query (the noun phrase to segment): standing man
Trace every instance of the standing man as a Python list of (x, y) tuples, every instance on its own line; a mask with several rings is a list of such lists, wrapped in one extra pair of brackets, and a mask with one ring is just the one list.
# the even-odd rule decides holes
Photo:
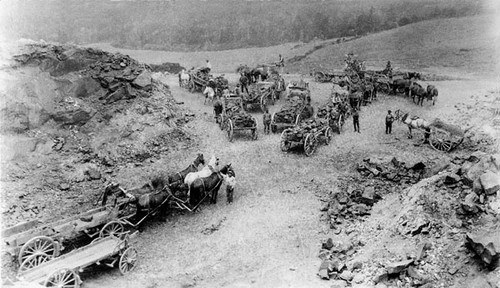
[(390, 110), (388, 110), (388, 113), (385, 118), (386, 128), (386, 134), (392, 134), (392, 124), (394, 120), (394, 116), (391, 113), (393, 112)]
[(264, 131), (265, 134), (269, 134), (270, 130), (271, 119), (271, 115), (266, 107), (265, 111), (263, 115), (263, 119)]
[(353, 110), (353, 115), (352, 113), (353, 118), (354, 130), (354, 132), (356, 132), (360, 133), (359, 122), (359, 112), (357, 108), (355, 107)]
[(280, 74), (283, 74), (284, 60), (283, 56), (280, 54), (279, 53), (279, 58), (278, 65), (280, 68)]
[(206, 63), (206, 67), (208, 70), (208, 72), (210, 72), (212, 68), (211, 64), (207, 58)]
[(222, 102), (220, 101), (220, 97), (216, 97), (216, 99), (213, 105), (214, 107), (214, 111), (216, 123), (219, 123), (219, 116), (222, 112), (223, 108)]

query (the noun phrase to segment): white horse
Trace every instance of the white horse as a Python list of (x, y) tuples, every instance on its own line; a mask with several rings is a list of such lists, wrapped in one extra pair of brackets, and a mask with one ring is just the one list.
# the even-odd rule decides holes
[(412, 129), (420, 129), (425, 130), (425, 136), (424, 141), (425, 143), (428, 139), (430, 134), (430, 129), (431, 123), (424, 119), (417, 116), (410, 117), (409, 113), (406, 113), (400, 110), (396, 110), (395, 113), (395, 120), (398, 120), (404, 123), (408, 126), (409, 130), (408, 137), (410, 140), (413, 136), (412, 135)]
[(184, 180), (184, 183), (188, 185), (188, 188), (196, 179), (200, 178), (204, 178), (210, 176), (213, 172), (217, 172), (219, 168), (219, 159), (212, 155), (207, 165), (197, 172), (191, 172), (187, 174)]

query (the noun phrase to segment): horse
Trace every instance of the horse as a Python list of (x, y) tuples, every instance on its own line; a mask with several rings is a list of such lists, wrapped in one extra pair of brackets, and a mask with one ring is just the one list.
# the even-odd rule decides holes
[(415, 97), (417, 100), (416, 104), (422, 106), (423, 104), (423, 99), (427, 96), (427, 92), (426, 91), (421, 85), (416, 82), (412, 82), (412, 83), (409, 90), (409, 97), (412, 97), (413, 102), (415, 103)]
[[(136, 205), (136, 211), (135, 220), (137, 224), (149, 213), (160, 206), (166, 199), (172, 195), (166, 179), (159, 177), (155, 177), (149, 182), (140, 187), (131, 189), (127, 191), (121, 189), (119, 185), (115, 183), (113, 183), (107, 186), (103, 194), (102, 205), (106, 205), (107, 198), (112, 195), (116, 195), (115, 203), (119, 197), (124, 197), (129, 199), (128, 203)], [(165, 209), (160, 209), (160, 217), (163, 221), (165, 218)]]
[(412, 80), (413, 79), (417, 80), (421, 80), (421, 74), (418, 72), (407, 72), (403, 75), (404, 79)]
[(205, 167), (199, 171), (195, 172), (191, 172), (186, 175), (184, 179), (184, 184), (188, 184), (188, 188), (194, 180), (198, 178), (208, 177), (211, 173), (216, 172), (219, 165), (219, 159), (213, 155), (210, 159), (208, 163)]
[(191, 183), (189, 188), (191, 192), (189, 199), (189, 203), (194, 207), (200, 203), (208, 196), (210, 196), (210, 203), (216, 204), (218, 192), (222, 184), (226, 182), (226, 191), (231, 193), (227, 195), (228, 197), (228, 201), (232, 201), (232, 194), (234, 190), (235, 180), (235, 175), (234, 171), (231, 166), (231, 164), (226, 164), (219, 172), (214, 172), (207, 177), (201, 178), (196, 179), (193, 183)]
[(254, 83), (260, 80), (263, 81), (267, 80), (267, 79), (269, 75), (269, 67), (265, 66), (261, 66), (259, 67), (253, 68), (250, 73), (252, 78), (252, 83)]
[(406, 113), (398, 109), (397, 111), (396, 109), (394, 119), (404, 123), (408, 126), (409, 130), (408, 137), (409, 139), (413, 138), (412, 131), (412, 129), (421, 129), (425, 130), (425, 136), (424, 143), (426, 143), (427, 142), (430, 135), (430, 130), (431, 132), (430, 125), (431, 123), (422, 118), (421, 118), (417, 116), (410, 117), (409, 113)]
[(428, 85), (426, 89), (427, 93), (427, 98), (426, 96), (427, 101), (431, 100), (434, 102), (431, 104), (435, 105), (436, 99), (438, 95), (438, 91), (436, 87), (433, 85)]
[(393, 94), (397, 94), (398, 91), (401, 91), (401, 89), (404, 89), (404, 92), (408, 97), (409, 93), (409, 89), (411, 85), (412, 81), (407, 79), (395, 79), (392, 84)]
[(198, 168), (200, 164), (205, 166), (205, 160), (203, 154), (199, 153), (193, 162), (188, 167), (181, 171), (174, 174), (170, 174), (168, 177), (168, 184), (174, 187), (178, 186), (183, 183), (185, 178), (189, 173), (198, 171)]

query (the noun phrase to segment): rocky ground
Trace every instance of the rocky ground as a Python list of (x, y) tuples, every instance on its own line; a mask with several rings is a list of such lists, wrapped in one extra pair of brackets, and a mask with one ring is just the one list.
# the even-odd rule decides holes
[[(259, 139), (254, 141), (244, 133), (236, 135), (232, 144), (214, 122), (211, 105), (203, 105), (201, 94), (192, 94), (178, 87), (176, 75), (150, 74), (148, 68), (126, 56), (102, 53), (95, 50), (55, 50), (51, 47), (41, 46), (20, 59), (24, 64), (3, 67), (2, 115), (7, 115), (2, 128), (2, 209), (3, 226), (37, 218), (48, 221), (65, 217), (92, 208), (107, 182), (114, 181), (127, 188), (138, 186), (156, 175), (181, 170), (191, 163), (198, 152), (217, 155), (223, 163), (232, 163), (238, 177), (234, 203), (226, 203), (223, 189), (216, 205), (205, 204), (197, 213), (172, 212), (165, 224), (153, 219), (134, 241), (140, 255), (140, 264), (132, 274), (120, 276), (116, 269), (92, 269), (82, 275), (85, 287), (196, 287), (391, 287), (498, 287), (499, 269), (491, 266), (499, 247), (493, 253), (487, 239), (498, 239), (498, 194), (486, 181), (479, 180), (488, 169), (498, 174), (498, 163), (491, 156), (498, 152), (500, 89), (497, 82), (480, 79), (435, 81), (440, 93), (436, 107), (426, 103), (421, 108), (402, 96), (381, 95), (377, 101), (361, 109), (361, 133), (353, 133), (349, 118), (341, 135), (335, 135), (330, 145), (320, 147), (311, 158), (299, 153), (282, 153), (279, 148), (279, 134), (265, 135), (262, 130), (260, 113), (252, 113), (259, 121)], [(405, 125), (395, 124), (392, 136), (384, 133), (383, 120), (387, 110), (407, 109), (427, 119), (438, 118), (465, 128), (474, 127), (467, 133), (464, 143), (450, 153), (435, 151), (428, 145), (418, 145), (420, 134), (416, 133), (415, 139), (407, 139)], [(316, 108), (329, 98), (330, 84), (311, 82), (312, 104)], [(65, 63), (77, 54), (84, 64)], [(272, 114), (284, 104), (282, 100), (270, 108)], [(299, 75), (287, 74), (286, 81), (298, 79)], [(234, 83), (237, 75), (225, 74)], [(3, 274), (13, 271), (6, 265)]]

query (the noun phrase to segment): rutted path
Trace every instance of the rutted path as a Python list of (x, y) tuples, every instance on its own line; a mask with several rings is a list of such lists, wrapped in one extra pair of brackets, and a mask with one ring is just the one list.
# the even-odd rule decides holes
[[(278, 149), (279, 135), (263, 135), (260, 129), (258, 141), (252, 141), (249, 136), (235, 135), (234, 143), (229, 143), (226, 136), (213, 121), (212, 105), (203, 105), (201, 94), (192, 94), (178, 87), (176, 79), (172, 77), (169, 84), (175, 98), (196, 114), (196, 119), (186, 125), (190, 132), (198, 135), (201, 141), (198, 149), (208, 157), (212, 154), (217, 155), (223, 164), (230, 162), (235, 169), (238, 181), (233, 204), (226, 204), (225, 190), (221, 188), (217, 205), (203, 205), (201, 211), (170, 216), (167, 223), (151, 222), (147, 229), (139, 236), (136, 245), (140, 255), (140, 265), (133, 274), (123, 277), (116, 271), (107, 271), (103, 278), (84, 279), (87, 287), (117, 286), (124, 287), (185, 287), (191, 285), (206, 287), (327, 287), (329, 283), (321, 282), (316, 274), (319, 261), (317, 254), (320, 244), (318, 240), (321, 229), (319, 218), (320, 202), (311, 190), (303, 189), (304, 185), (322, 177), (317, 172), (318, 159), (293, 154), (285, 155)], [(156, 166), (185, 168), (198, 150), (178, 152), (154, 164)], [(202, 233), (208, 228), (220, 225), (213, 233)], [(256, 114), (257, 119), (261, 122), (261, 114)]]

